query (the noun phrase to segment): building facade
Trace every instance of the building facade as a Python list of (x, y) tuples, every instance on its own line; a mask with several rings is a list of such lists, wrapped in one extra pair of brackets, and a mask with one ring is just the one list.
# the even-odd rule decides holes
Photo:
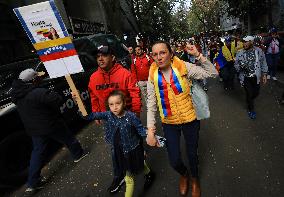
[(260, 15), (255, 14), (252, 8), (252, 10), (249, 16), (244, 18), (239, 18), (233, 17), (228, 15), (228, 13), (224, 13), (220, 18), (220, 26), (222, 31), (233, 31), (237, 29), (241, 30), (250, 34), (254, 34), (258, 33), (267, 32), (270, 27), (275, 26), (280, 30), (284, 31), (284, 0), (271, 0), (271, 4), (267, 4), (270, 6), (268, 6), (266, 14)]

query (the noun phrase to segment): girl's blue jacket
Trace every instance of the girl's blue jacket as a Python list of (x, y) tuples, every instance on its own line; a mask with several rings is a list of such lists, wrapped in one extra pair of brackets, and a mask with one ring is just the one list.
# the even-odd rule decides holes
[(146, 130), (143, 126), (140, 120), (133, 112), (127, 111), (126, 111), (125, 115), (119, 118), (109, 111), (105, 111), (107, 112), (94, 112), (88, 115), (87, 119), (92, 120), (105, 120), (105, 138), (106, 142), (110, 144), (113, 148), (114, 143), (114, 139), (115, 133), (119, 128), (120, 134), (120, 142), (122, 143), (123, 151), (124, 153), (128, 153), (130, 151), (134, 149), (139, 145), (141, 138), (142, 137), (146, 137)]

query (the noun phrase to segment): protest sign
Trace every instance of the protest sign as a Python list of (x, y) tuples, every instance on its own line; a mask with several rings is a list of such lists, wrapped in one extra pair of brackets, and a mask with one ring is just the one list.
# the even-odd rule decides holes
[[(67, 81), (73, 92), (78, 92), (75, 87), (74, 82), (70, 83), (70, 79), (72, 80), (69, 74), (73, 74), (84, 71), (74, 46), (65, 26), (58, 10), (55, 4), (54, 0), (43, 2), (13, 9), (15, 13), (22, 25), (38, 54), (40, 59), (44, 64), (50, 78), (55, 78), (65, 76)], [(87, 113), (79, 96), (77, 102), (80, 108), (83, 106), (84, 109), (80, 109), (84, 115), (88, 114)]]

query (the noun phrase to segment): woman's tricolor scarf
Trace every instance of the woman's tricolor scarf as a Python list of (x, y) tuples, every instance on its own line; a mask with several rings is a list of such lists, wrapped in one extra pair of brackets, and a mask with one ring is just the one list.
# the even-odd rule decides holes
[[(156, 69), (154, 73), (154, 80), (155, 90), (159, 107), (160, 110), (162, 110), (161, 115), (161, 117), (167, 117), (172, 115), (169, 98), (168, 97), (168, 92), (167, 83), (160, 69)], [(170, 75), (170, 85), (175, 95), (179, 95), (181, 93), (185, 91), (185, 85), (183, 81), (180, 73), (177, 68), (173, 65), (184, 63), (178, 59), (174, 59), (172, 66), (171, 64), (172, 71)]]

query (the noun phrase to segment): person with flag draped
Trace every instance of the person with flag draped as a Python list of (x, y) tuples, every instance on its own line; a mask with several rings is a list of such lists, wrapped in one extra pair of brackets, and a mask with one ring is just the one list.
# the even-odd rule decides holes
[(222, 43), (221, 41), (217, 43), (217, 51), (218, 51), (215, 55), (214, 60), (213, 58), (213, 62), (215, 66), (215, 67), (219, 73), (219, 77), (221, 83), (223, 80), (221, 73), (221, 71), (224, 67), (225, 63), (226, 65), (226, 60), (222, 52), (223, 42)]
[[(173, 54), (169, 43), (162, 41), (157, 41), (152, 47), (152, 57), (154, 61), (151, 66), (149, 72), (149, 76), (147, 84), (147, 91), (148, 95), (147, 104), (147, 126), (149, 130), (155, 131), (155, 126), (156, 122), (155, 118), (157, 107), (159, 108), (163, 131), (166, 139), (168, 156), (172, 167), (181, 175), (179, 183), (179, 191), (181, 195), (186, 195), (188, 191), (189, 181), (191, 182), (192, 196), (197, 197), (201, 195), (200, 187), (198, 179), (198, 157), (197, 153), (200, 124), (200, 120), (197, 120), (196, 113), (192, 101), (192, 97), (190, 91), (192, 84), (192, 80), (197, 79), (203, 79), (209, 77), (214, 77), (219, 74), (211, 62), (208, 60), (192, 45), (188, 48), (188, 52), (196, 57), (198, 66), (181, 60)], [(190, 173), (181, 159), (180, 146), (180, 136), (182, 131), (183, 133), (186, 144), (187, 154), (190, 165)], [(158, 145), (154, 137), (153, 139), (146, 142), (151, 146)], [(191, 179), (189, 176), (191, 173)]]
[(220, 69), (220, 74), (222, 77), (225, 91), (226, 90), (230, 90), (234, 89), (235, 67), (234, 69), (235, 54), (233, 53), (234, 49), (232, 47), (231, 43), (231, 39), (230, 37), (226, 37), (224, 43), (223, 47), (222, 45), (221, 53), (225, 59), (224, 63), (224, 67)]

